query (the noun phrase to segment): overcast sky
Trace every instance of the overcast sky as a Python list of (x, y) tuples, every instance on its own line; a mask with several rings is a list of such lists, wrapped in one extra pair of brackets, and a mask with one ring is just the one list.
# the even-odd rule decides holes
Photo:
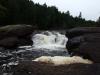
[(93, 20), (97, 20), (100, 15), (100, 0), (32, 0), (36, 3), (38, 3), (42, 4), (46, 3), (48, 6), (52, 6), (52, 5), (57, 7), (60, 11), (62, 11), (66, 12), (68, 9), (70, 11), (71, 15), (76, 16), (78, 16), (80, 11), (81, 13), (82, 11), (82, 17), (88, 20), (91, 20), (89, 19)]

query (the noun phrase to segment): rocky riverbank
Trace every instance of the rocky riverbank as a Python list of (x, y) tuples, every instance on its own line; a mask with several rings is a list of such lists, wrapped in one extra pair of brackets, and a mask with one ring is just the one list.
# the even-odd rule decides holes
[(32, 43), (31, 36), (34, 30), (34, 28), (30, 25), (8, 25), (6, 26), (0, 27), (0, 47), (9, 48), (14, 48), (18, 46), (25, 45), (32, 45)]
[(91, 64), (73, 64), (67, 65), (57, 66), (53, 66), (50, 64), (39, 63), (31, 62), (27, 61), (20, 64), (16, 67), (16, 71), (15, 71), (14, 75), (22, 75), (20, 74), (29, 75), (99, 75), (100, 73), (100, 45), (99, 47), (100, 43), (100, 28), (88, 27), (82, 27), (84, 28), (78, 27), (80, 28), (74, 28), (67, 31), (66, 35), (69, 39), (67, 44), (66, 47), (67, 48), (69, 53), (73, 56), (78, 55), (78, 56), (82, 56), (83, 58), (92, 60), (95, 63)]
[(83, 57), (86, 58), (90, 59), (91, 60), (95, 63), (100, 63), (100, 28), (98, 27), (81, 27), (77, 28), (74, 28), (68, 31), (67, 31), (66, 35), (69, 39), (69, 40), (66, 46), (70, 54), (71, 52), (72, 56), (74, 55), (78, 55)]
[(34, 29), (35, 28), (30, 25), (8, 25), (6, 26), (0, 27), (0, 65), (8, 63), (13, 61), (16, 60), (15, 55), (16, 54), (13, 54), (9, 51), (12, 51), (17, 50), (15, 49), (19, 46), (32, 45), (33, 43), (31, 39), (32, 36), (31, 36), (34, 30)]
[[(19, 64), (17, 65), (10, 66), (10, 72), (8, 69), (8, 73), (12, 75), (100, 75), (100, 49), (99, 51), (100, 45), (99, 47), (100, 41), (100, 28), (92, 27), (94, 28), (90, 27), (82, 27), (84, 28), (78, 27), (80, 28), (74, 28), (70, 30), (67, 31), (66, 35), (69, 39), (68, 42), (66, 46), (68, 50), (68, 52), (72, 55), (70, 56), (74, 56), (77, 55), (82, 57), (86, 59), (92, 60), (93, 62), (93, 64), (83, 64), (79, 63), (79, 64), (74, 63), (76, 64), (63, 65), (55, 66), (51, 64), (47, 63), (49, 64), (39, 62), (35, 62), (30, 60), (22, 60), (20, 61), (19, 59)], [(16, 34), (19, 38), (21, 37)], [(11, 57), (10, 55), (9, 58), (6, 59), (12, 58)], [(1, 75), (4, 73), (0, 72)], [(7, 69), (7, 66), (6, 67)]]

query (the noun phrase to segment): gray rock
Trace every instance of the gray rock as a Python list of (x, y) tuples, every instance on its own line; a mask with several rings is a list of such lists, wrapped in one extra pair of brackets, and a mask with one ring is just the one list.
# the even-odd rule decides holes
[(66, 36), (69, 38), (74, 38), (72, 37), (80, 36), (81, 34), (81, 36), (85, 34), (100, 33), (100, 27), (77, 27), (72, 29), (71, 29), (66, 32)]
[(34, 29), (31, 25), (6, 25), (8, 26), (0, 27), (0, 45), (1, 47), (5, 47), (9, 48), (16, 47), (22, 45), (32, 45), (33, 41), (32, 43), (31, 37), (32, 33), (33, 33)]
[(80, 36), (76, 37), (75, 37), (71, 39), (70, 40), (69, 38), (66, 46), (68, 50), (70, 49), (74, 49), (78, 47), (83, 41), (84, 43), (84, 37)]
[(18, 42), (18, 38), (16, 37), (8, 37), (6, 38), (5, 38), (1, 40), (0, 41), (0, 46), (8, 48), (11, 47), (17, 46)]
[(87, 42), (85, 43), (84, 43), (80, 45), (78, 50), (75, 51), (78, 53), (83, 54), (83, 56), (87, 58), (92, 60), (92, 61), (96, 63), (100, 63), (100, 42), (94, 42), (96, 43), (92, 42)]
[(1, 27), (0, 30), (0, 37), (1, 39), (5, 37), (12, 36), (22, 37), (30, 34), (33, 32), (33, 27), (30, 25), (6, 25), (8, 26)]
[(68, 31), (72, 33), (70, 33), (71, 39), (69, 36), (69, 40), (66, 46), (70, 54), (71, 52), (72, 56), (75, 55), (84, 56), (82, 57), (87, 58), (95, 62), (96, 63), (100, 63), (100, 28), (98, 27), (99, 28), (95, 27), (86, 27), (88, 28), (84, 27), (83, 28), (82, 27), (78, 28), (75, 28)]

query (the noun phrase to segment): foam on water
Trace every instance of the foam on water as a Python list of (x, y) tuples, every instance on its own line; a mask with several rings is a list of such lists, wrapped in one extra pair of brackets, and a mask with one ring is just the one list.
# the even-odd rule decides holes
[(41, 48), (52, 49), (50, 50), (55, 49), (65, 48), (66, 44), (68, 40), (68, 39), (65, 35), (61, 34), (58, 32), (52, 32), (46, 31), (39, 34), (35, 34), (32, 38), (33, 42), (33, 48)]
[[(3, 69), (2, 72), (3, 70), (3, 74), (1, 75), (13, 75), (12, 68), (13, 67), (17, 65), (18, 65), (18, 64), (22, 59), (22, 61), (25, 60), (33, 60), (41, 56), (67, 56), (69, 55), (66, 49), (66, 44), (68, 40), (68, 39), (65, 35), (55, 31), (45, 31), (43, 32), (34, 34), (32, 38), (33, 44), (32, 46), (21, 46), (10, 53), (11, 52), (3, 53), (5, 54), (0, 53), (1, 54), (0, 57), (4, 57), (4, 58), (8, 56), (6, 55), (12, 56), (14, 56), (9, 59), (9, 62), (6, 63), (2, 65)], [(10, 70), (9, 71), (9, 72), (6, 71)]]
[(24, 56), (25, 58), (31, 56), (33, 57), (31, 58), (37, 57), (44, 56), (42, 55), (49, 56), (47, 55), (52, 56), (68, 56), (69, 55), (67, 50), (66, 49), (66, 44), (68, 40), (68, 39), (65, 35), (60, 33), (56, 31), (42, 31), (39, 33), (34, 34), (32, 38), (33, 44), (32, 46), (20, 46), (17, 52), (16, 50), (15, 53), (21, 54), (23, 58)]

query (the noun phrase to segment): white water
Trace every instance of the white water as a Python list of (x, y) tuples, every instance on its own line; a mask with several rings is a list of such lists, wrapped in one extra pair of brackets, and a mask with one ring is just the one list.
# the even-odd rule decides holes
[(65, 35), (61, 34), (58, 32), (53, 32), (55, 31), (49, 32), (50, 31), (46, 31), (38, 34), (36, 34), (32, 37), (33, 43), (33, 48), (40, 49), (38, 48), (52, 49), (58, 49), (65, 48), (66, 44), (68, 40), (68, 39)]
[(43, 56), (49, 56), (47, 55), (52, 56), (68, 56), (68, 53), (66, 48), (66, 44), (68, 40), (68, 39), (65, 35), (60, 33), (56, 31), (40, 31), (42, 32), (38, 32), (32, 36), (33, 45), (31, 46), (20, 46), (18, 51), (16, 52), (14, 52), (20, 54), (21, 53), (22, 54), (22, 58), (24, 58), (25, 56), (25, 58), (29, 55), (33, 56), (31, 57), (33, 58)]
[[(55, 31), (45, 31), (43, 32), (34, 34), (32, 38), (33, 42), (33, 45), (31, 46), (21, 46), (16, 50), (11, 53), (14, 55), (14, 58), (11, 58), (12, 61), (7, 64), (3, 64), (2, 66), (3, 66), (4, 73), (1, 75), (12, 75), (13, 73), (14, 72), (10, 73), (11, 72), (7, 73), (6, 72), (7, 68), (9, 68), (9, 70), (11, 70), (11, 66), (15, 66), (18, 65), (19, 62), (16, 61), (23, 60), (29, 60), (34, 59), (41, 56), (68, 56), (68, 53), (66, 49), (66, 44), (68, 40), (68, 39), (65, 35)], [(9, 52), (8, 53), (10, 56)]]

